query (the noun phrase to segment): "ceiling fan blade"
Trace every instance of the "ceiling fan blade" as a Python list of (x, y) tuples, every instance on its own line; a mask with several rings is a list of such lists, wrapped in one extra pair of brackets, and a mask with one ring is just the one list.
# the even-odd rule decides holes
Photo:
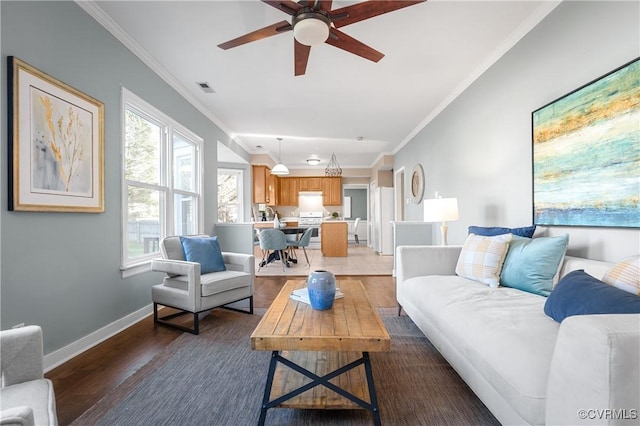
[(324, 42), (326, 43), (374, 62), (377, 62), (384, 57), (384, 54), (368, 46), (354, 38), (334, 28), (330, 28), (330, 37)]
[(311, 47), (304, 45), (300, 43), (294, 39), (295, 46), (294, 47), (294, 58), (295, 76), (303, 75), (305, 74)]
[(367, 1), (359, 3), (330, 11), (329, 16), (336, 28), (342, 27), (383, 14), (426, 1), (426, 0), (378, 0), (374, 1)]
[(290, 15), (293, 15), (301, 9), (303, 8), (303, 6), (293, 1), (289, 0), (263, 0), (261, 1), (272, 6)]
[(318, 6), (319, 4), (318, 10), (321, 10), (326, 12), (330, 12), (332, 7), (332, 0), (318, 0)]
[(292, 26), (286, 21), (282, 21), (261, 29), (252, 32), (218, 45), (221, 48), (225, 50), (245, 44), (251, 42), (259, 40), (291, 30)]

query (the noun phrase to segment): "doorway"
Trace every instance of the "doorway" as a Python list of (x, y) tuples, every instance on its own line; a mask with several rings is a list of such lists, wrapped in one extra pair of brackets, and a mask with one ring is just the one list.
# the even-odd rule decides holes
[(405, 221), (405, 207), (404, 209), (405, 201), (405, 170), (403, 166), (394, 173), (394, 217), (396, 221)]

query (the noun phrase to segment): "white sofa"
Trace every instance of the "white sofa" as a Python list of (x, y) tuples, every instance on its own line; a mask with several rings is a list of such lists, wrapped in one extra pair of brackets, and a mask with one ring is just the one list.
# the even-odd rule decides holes
[[(455, 269), (462, 246), (399, 246), (397, 250), (397, 301), (402, 308), (502, 424), (566, 425), (587, 424), (640, 424), (640, 314), (596, 315), (570, 316), (559, 324), (543, 313), (546, 297), (507, 287), (492, 288), (456, 275)], [(610, 263), (565, 256), (560, 277), (579, 268), (600, 279), (610, 267)]]
[(39, 326), (28, 326), (15, 329), (0, 331), (1, 366), (2, 386), (0, 393), (0, 425), (31, 426), (57, 425), (57, 420), (55, 398), (53, 386), (51, 381), (43, 377), (43, 350), (42, 331)]

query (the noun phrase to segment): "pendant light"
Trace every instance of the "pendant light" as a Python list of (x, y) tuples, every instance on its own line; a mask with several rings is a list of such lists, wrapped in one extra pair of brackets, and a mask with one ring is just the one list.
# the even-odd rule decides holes
[(277, 138), (279, 145), (279, 149), (278, 162), (271, 170), (271, 174), (278, 175), (288, 175), (289, 171), (287, 167), (281, 162), (281, 144), (282, 138)]

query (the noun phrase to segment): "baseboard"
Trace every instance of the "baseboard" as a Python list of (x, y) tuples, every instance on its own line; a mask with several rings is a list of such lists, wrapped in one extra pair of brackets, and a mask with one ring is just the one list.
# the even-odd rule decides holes
[(150, 304), (122, 318), (117, 320), (74, 342), (60, 349), (50, 353), (44, 356), (43, 363), (44, 371), (47, 372), (102, 342), (145, 318), (153, 313), (153, 305)]

